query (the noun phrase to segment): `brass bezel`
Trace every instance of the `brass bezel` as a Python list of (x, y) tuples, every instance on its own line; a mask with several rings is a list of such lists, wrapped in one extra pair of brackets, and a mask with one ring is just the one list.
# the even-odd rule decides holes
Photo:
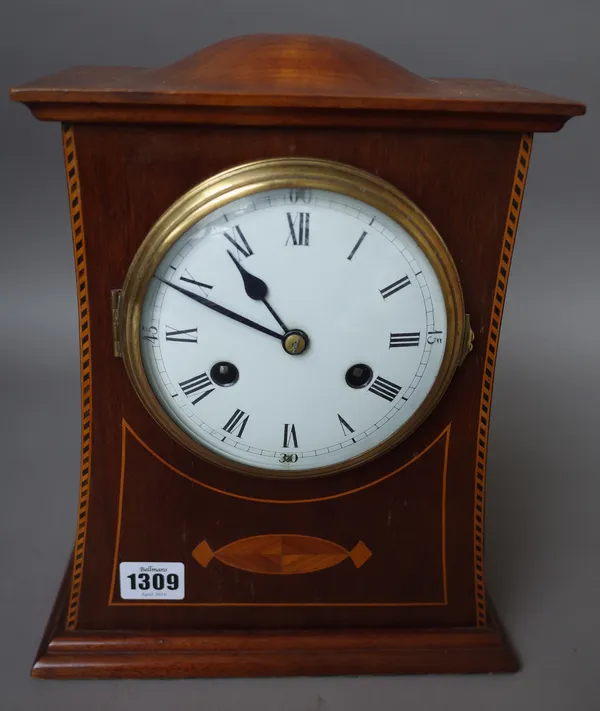
[[(123, 286), (120, 328), (123, 361), (132, 385), (146, 409), (161, 427), (182, 446), (209, 462), (241, 473), (264, 477), (291, 478), (314, 477), (335, 473), (359, 466), (387, 451), (406, 438), (426, 419), (442, 396), (463, 356), (466, 323), (463, 296), (456, 266), (442, 238), (426, 216), (405, 195), (388, 183), (364, 171), (341, 163), (309, 158), (276, 158), (244, 164), (222, 172), (194, 187), (180, 198), (160, 217), (140, 246), (130, 266)], [(183, 431), (164, 410), (154, 394), (144, 371), (140, 346), (140, 325), (142, 306), (150, 280), (168, 250), (192, 225), (215, 210), (236, 199), (267, 190), (292, 187), (322, 189), (350, 196), (374, 207), (402, 226), (415, 240), (432, 266), (441, 285), (447, 314), (447, 330), (446, 349), (438, 375), (429, 393), (417, 411), (394, 434), (367, 452), (341, 463), (317, 469), (303, 470), (270, 470), (234, 462), (198, 443)]]

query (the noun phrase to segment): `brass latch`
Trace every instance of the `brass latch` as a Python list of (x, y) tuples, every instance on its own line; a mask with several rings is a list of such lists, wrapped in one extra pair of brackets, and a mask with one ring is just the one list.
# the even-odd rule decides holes
[(112, 326), (113, 342), (113, 351), (115, 357), (122, 357), (122, 354), (120, 338), (120, 312), (122, 291), (119, 289), (113, 289), (111, 292)]
[(459, 365), (462, 365), (464, 361), (467, 356), (473, 349), (474, 333), (471, 327), (469, 314), (465, 314), (465, 324), (463, 340)]

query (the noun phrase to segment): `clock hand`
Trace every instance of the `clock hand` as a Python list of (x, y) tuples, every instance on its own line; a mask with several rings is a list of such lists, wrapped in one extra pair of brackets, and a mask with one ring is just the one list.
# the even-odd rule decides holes
[(246, 271), (232, 253), (228, 249), (228, 253), (241, 275), (243, 280), (246, 293), (251, 299), (258, 301), (262, 301), (272, 315), (286, 334), (289, 330), (271, 306), (266, 299), (268, 288), (265, 282), (261, 279), (253, 275)]
[(225, 307), (215, 303), (206, 298), (172, 283), (160, 277), (154, 275), (156, 279), (214, 311), (245, 325), (275, 338), (281, 342), (283, 337), (276, 332), (232, 311)]
[(268, 292), (268, 288), (265, 282), (259, 278), (251, 274), (245, 270), (234, 256), (230, 250), (226, 251), (234, 263), (241, 275), (243, 280), (246, 293), (252, 300), (263, 300), (266, 296)]

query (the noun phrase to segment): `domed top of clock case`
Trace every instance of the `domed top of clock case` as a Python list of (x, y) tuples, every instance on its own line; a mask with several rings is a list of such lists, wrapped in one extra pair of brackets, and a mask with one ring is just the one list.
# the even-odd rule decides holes
[(427, 79), (362, 46), (344, 40), (313, 36), (260, 34), (239, 37), (219, 42), (167, 67), (157, 69), (90, 67), (74, 68), (13, 89), (12, 99), (25, 103), (39, 119), (91, 122), (129, 122), (261, 125), (315, 125), (408, 128), (441, 128), (556, 131), (571, 117), (585, 112), (583, 105), (519, 87), (488, 80)]

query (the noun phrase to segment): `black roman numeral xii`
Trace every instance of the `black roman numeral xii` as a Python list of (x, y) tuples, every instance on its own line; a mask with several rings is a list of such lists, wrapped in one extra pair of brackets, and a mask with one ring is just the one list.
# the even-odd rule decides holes
[(292, 217), (292, 213), (287, 212), (287, 217), (289, 229), (289, 234), (285, 246), (289, 246), (290, 240), (293, 246), (309, 246), (310, 214), (306, 212), (301, 212)]

